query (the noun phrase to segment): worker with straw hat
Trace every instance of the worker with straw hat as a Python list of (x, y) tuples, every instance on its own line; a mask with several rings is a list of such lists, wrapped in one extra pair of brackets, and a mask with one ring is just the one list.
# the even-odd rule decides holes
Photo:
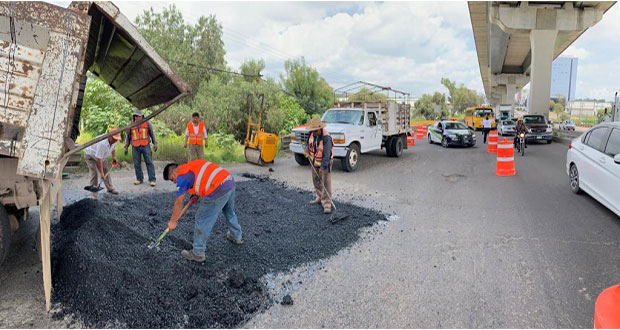
[(312, 204), (322, 204), (325, 215), (331, 213), (332, 202), (330, 196), (332, 196), (331, 185), (331, 170), (333, 158), (333, 142), (331, 137), (325, 129), (326, 123), (321, 122), (319, 118), (315, 117), (310, 122), (306, 128), (310, 133), (305, 152), (307, 158), (309, 159), (312, 170), (312, 178), (315, 191), (315, 199), (310, 202)]
[[(111, 154), (112, 158), (112, 164), (115, 165), (118, 163), (115, 153), (116, 142), (121, 140), (120, 132), (109, 137), (90, 146), (85, 149), (85, 161), (89, 169), (90, 183), (91, 187), (96, 185), (101, 178), (107, 189), (108, 193), (116, 195), (119, 193), (113, 187), (109, 173), (111, 169), (110, 163), (106, 160)], [(98, 194), (96, 192), (92, 192), (91, 199), (97, 199)], [(110, 128), (108, 132), (112, 133), (116, 131), (116, 128)]]

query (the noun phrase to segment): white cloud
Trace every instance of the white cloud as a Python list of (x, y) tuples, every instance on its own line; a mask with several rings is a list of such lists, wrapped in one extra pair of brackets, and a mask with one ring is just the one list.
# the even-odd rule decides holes
[(564, 56), (573, 56), (578, 58), (581, 60), (587, 58), (590, 54), (590, 52), (584, 48), (571, 45), (570, 47), (565, 50), (562, 54)]

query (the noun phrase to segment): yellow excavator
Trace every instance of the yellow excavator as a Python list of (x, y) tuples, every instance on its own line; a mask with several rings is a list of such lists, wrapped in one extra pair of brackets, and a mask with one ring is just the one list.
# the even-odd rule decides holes
[(259, 94), (260, 105), (257, 117), (257, 123), (252, 123), (253, 107), (253, 98), (252, 94), (248, 94), (248, 105), (249, 111), (247, 132), (245, 142), (245, 158), (247, 162), (259, 165), (262, 165), (266, 163), (273, 163), (277, 152), (278, 140), (277, 136), (275, 134), (265, 133), (263, 128), (261, 127), (261, 123), (264, 99), (264, 94)]

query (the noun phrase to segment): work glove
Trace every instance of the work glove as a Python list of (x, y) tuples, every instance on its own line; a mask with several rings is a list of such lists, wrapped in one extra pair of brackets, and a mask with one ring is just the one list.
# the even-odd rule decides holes
[(158, 149), (158, 148), (157, 144), (154, 144), (153, 146), (153, 150), (155, 153)]
[(128, 154), (128, 147), (125, 147), (124, 150), (124, 155), (127, 156)]

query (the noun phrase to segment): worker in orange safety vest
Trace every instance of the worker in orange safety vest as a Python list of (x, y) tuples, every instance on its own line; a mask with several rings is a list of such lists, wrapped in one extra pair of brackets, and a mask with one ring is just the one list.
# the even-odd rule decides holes
[(185, 148), (188, 148), (188, 143), (189, 141), (188, 158), (188, 162), (196, 159), (204, 159), (204, 148), (208, 148), (208, 137), (207, 130), (205, 126), (204, 122), (200, 121), (200, 117), (199, 113), (195, 112), (192, 115), (192, 120), (187, 123), (185, 142)]
[(220, 213), (222, 211), (228, 223), (228, 231), (225, 237), (234, 244), (243, 244), (241, 227), (238, 222), (234, 209), (236, 185), (232, 175), (225, 169), (212, 162), (201, 160), (196, 160), (180, 165), (171, 162), (164, 168), (163, 175), (164, 180), (172, 181), (177, 187), (176, 198), (168, 227), (169, 231), (175, 229), (183, 207), (184, 198), (186, 194), (200, 196), (200, 204), (195, 216), (193, 250), (185, 250), (181, 252), (182, 257), (190, 261), (203, 262), (206, 258), (206, 242)]
[(325, 129), (326, 123), (321, 122), (319, 118), (315, 117), (311, 121), (306, 128), (310, 133), (307, 143), (307, 157), (311, 163), (313, 184), (315, 189), (315, 199), (310, 202), (312, 204), (322, 204), (325, 215), (331, 213), (332, 202), (330, 196), (332, 196), (331, 183), (331, 170), (333, 159), (333, 142), (331, 137)]
[[(132, 155), (136, 177), (135, 185), (138, 185), (142, 184), (144, 179), (141, 164), (141, 158), (144, 158), (148, 174), (150, 185), (155, 188), (156, 184), (156, 179), (153, 161), (152, 160), (152, 152), (157, 152), (157, 141), (151, 123), (147, 121), (139, 125), (132, 127), (126, 135), (124, 151), (126, 156), (128, 153), (128, 148), (131, 143), (132, 149)], [(145, 117), (141, 110), (136, 110), (133, 114), (132, 122), (136, 122), (140, 121)], [(150, 145), (152, 143), (153, 149), (152, 151)]]

